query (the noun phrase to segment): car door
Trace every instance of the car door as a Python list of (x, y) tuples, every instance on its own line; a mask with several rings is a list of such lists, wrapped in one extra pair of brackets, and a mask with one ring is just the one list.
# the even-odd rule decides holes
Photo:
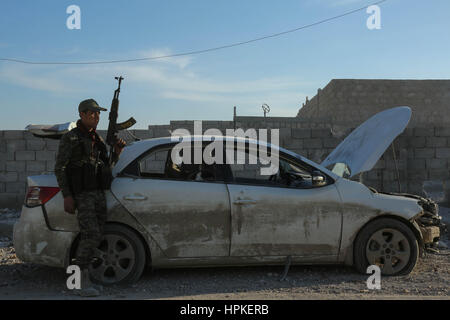
[(196, 165), (182, 166), (182, 170), (171, 162), (170, 151), (172, 146), (153, 149), (129, 166), (137, 166), (135, 177), (125, 176), (120, 176), (115, 179), (111, 190), (117, 198), (125, 207), (146, 229), (169, 258), (215, 257), (228, 256), (230, 243), (230, 207), (227, 188), (221, 178), (210, 175), (203, 179), (200, 174), (193, 174)]
[[(338, 255), (341, 234), (342, 214), (340, 207), (340, 198), (331, 178), (322, 187), (312, 187), (311, 172), (314, 168), (284, 157), (280, 153), (278, 174), (271, 176), (262, 176), (260, 170), (262, 166), (259, 157), (257, 164), (229, 164), (233, 178), (227, 185), (230, 196), (232, 224), (231, 245), (230, 256), (295, 256), (306, 261), (316, 259), (321, 256), (329, 257)], [(287, 184), (286, 175), (290, 169), (294, 178), (290, 178), (291, 182)], [(248, 155), (248, 150), (237, 149), (235, 155), (244, 152)], [(302, 177), (295, 181), (297, 176)]]

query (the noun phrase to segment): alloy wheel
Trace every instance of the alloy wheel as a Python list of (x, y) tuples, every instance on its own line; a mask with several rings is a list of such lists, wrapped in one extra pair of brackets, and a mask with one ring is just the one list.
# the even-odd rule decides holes
[(407, 265), (411, 255), (411, 252), (409, 242), (406, 236), (401, 232), (397, 230), (389, 228), (385, 228), (379, 230), (372, 234), (367, 243), (366, 248), (366, 256), (370, 265), (377, 265), (380, 267), (382, 274), (389, 275), (395, 274), (401, 270)]
[(90, 267), (90, 273), (93, 279), (105, 284), (111, 284), (119, 282), (125, 278), (131, 273), (136, 262), (136, 253), (134, 248), (128, 239), (122, 236), (114, 234), (106, 234), (102, 240), (99, 246), (95, 251), (95, 260)]

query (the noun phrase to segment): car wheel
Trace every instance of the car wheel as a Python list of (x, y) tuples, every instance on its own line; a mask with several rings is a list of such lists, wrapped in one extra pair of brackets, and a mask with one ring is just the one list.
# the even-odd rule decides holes
[(93, 281), (106, 285), (130, 283), (136, 282), (141, 276), (145, 268), (146, 260), (145, 248), (141, 240), (133, 231), (126, 227), (115, 224), (105, 224), (103, 237), (98, 247), (95, 251), (95, 260), (89, 267), (91, 277)]
[(355, 265), (358, 271), (365, 274), (368, 266), (373, 265), (379, 266), (383, 275), (393, 276), (396, 275), (405, 275), (410, 273), (416, 265), (419, 255), (419, 247), (416, 237), (410, 228), (402, 222), (391, 218), (380, 218), (370, 223), (363, 228), (358, 235), (355, 241), (354, 254), (354, 259)]

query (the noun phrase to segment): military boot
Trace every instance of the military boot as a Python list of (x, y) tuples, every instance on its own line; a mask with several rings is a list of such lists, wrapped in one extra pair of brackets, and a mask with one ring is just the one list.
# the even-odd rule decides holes
[(100, 295), (100, 294), (99, 290), (95, 288), (90, 279), (89, 272), (90, 271), (86, 268), (82, 270), (81, 279), (81, 287), (80, 289), (76, 289), (74, 290), (75, 294), (79, 295), (83, 297), (95, 297)]

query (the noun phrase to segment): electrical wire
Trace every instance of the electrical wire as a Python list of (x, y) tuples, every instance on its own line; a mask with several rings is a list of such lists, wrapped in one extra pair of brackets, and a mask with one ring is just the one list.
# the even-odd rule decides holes
[(345, 13), (335, 16), (293, 29), (257, 38), (245, 41), (235, 43), (212, 48), (192, 51), (167, 55), (151, 57), (118, 60), (96, 61), (74, 62), (40, 62), (16, 59), (17, 58), (0, 58), (0, 61), (13, 62), (18, 63), (40, 65), (80, 65), (103, 64), (107, 64), (131, 62), (146, 61), (153, 60), (176, 57), (199, 54), (230, 48), (255, 42), (284, 35), (315, 26), (350, 15), (363, 10), (370, 6), (380, 4), (389, 0), (382, 0), (363, 7), (349, 11)]

